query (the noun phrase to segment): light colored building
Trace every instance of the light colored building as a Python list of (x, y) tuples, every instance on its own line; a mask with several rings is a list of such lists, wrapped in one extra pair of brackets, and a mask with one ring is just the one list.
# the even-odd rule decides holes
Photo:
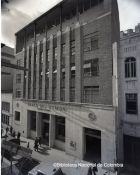
[(123, 127), (123, 132), (124, 154), (124, 161), (125, 163), (139, 167), (140, 157), (140, 24), (138, 24), (135, 28), (135, 30), (131, 29), (128, 30), (124, 32), (123, 31), (121, 32), (120, 41), (120, 54), (119, 65), (120, 69), (119, 74), (120, 81), (119, 83), (120, 87), (119, 88), (120, 110), (120, 114), (122, 119)]
[(116, 131), (117, 119), (117, 65), (119, 38), (119, 20), (117, 0), (99, 0), (95, 1), (91, 0), (66, 0), (61, 2), (37, 19), (16, 33), (16, 60), (22, 66), (26, 67), (28, 71), (15, 71), (14, 84), (14, 104), (13, 102), (14, 127), (16, 131), (20, 131), (23, 136), (34, 138), (37, 136), (43, 136), (43, 142), (47, 144), (51, 147), (56, 147), (63, 150), (67, 153), (79, 158), (92, 161), (113, 163), (118, 161), (117, 142), (118, 138), (117, 135), (119, 131)]
[(13, 124), (13, 116), (12, 118), (13, 114), (13, 94), (11, 93), (2, 93), (1, 96), (1, 118), (2, 126), (6, 128), (6, 127), (10, 125), (11, 127)]

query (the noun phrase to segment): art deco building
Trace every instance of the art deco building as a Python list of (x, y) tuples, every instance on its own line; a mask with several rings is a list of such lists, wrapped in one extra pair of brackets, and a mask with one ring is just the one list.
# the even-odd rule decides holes
[[(78, 158), (87, 160), (113, 163), (117, 161), (118, 155), (116, 151), (117, 143), (117, 103), (117, 63), (119, 40), (119, 20), (117, 2), (116, 0), (64, 0), (16, 33), (16, 58), (18, 63), (29, 70), (15, 72), (14, 86), (14, 128), (22, 133), (26, 137), (34, 138), (41, 135), (43, 138), (43, 142), (47, 144), (51, 147), (56, 147)], [(21, 82), (15, 82), (20, 76)]]
[(120, 47), (120, 57), (119, 61), (120, 73), (119, 75), (120, 79), (119, 85), (120, 84), (119, 92), (120, 106), (120, 114), (122, 119), (123, 127), (123, 132), (124, 154), (124, 160), (125, 164), (129, 164), (129, 167), (134, 166), (139, 168), (140, 156), (140, 103), (140, 52), (140, 24), (138, 24), (135, 28), (135, 30), (131, 29), (128, 29), (128, 30), (124, 32), (124, 31), (121, 32)]

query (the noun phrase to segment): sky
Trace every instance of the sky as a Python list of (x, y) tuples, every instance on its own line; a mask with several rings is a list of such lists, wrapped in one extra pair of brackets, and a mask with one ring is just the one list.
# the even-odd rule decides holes
[[(61, 1), (62, 0), (8, 0), (9, 2), (2, 5), (1, 16), (1, 42), (2, 42), (11, 47), (14, 47), (15, 39), (14, 34), (19, 30), (36, 18), (48, 10)], [(134, 28), (139, 22), (140, 24), (140, 0), (118, 0), (119, 11), (120, 19), (120, 29), (122, 30), (126, 30), (130, 28)]]

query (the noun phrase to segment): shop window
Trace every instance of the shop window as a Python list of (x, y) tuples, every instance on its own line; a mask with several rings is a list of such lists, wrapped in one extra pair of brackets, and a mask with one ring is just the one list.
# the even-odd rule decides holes
[(34, 131), (36, 131), (36, 112), (32, 111), (30, 113), (30, 129)]
[(16, 111), (15, 112), (15, 119), (16, 121), (20, 121), (20, 112)]
[(84, 89), (83, 98), (83, 102), (86, 103), (94, 103), (94, 100), (97, 95), (99, 95), (99, 86), (85, 86)]
[(138, 114), (138, 105), (137, 94), (133, 93), (135, 94), (132, 93), (130, 94), (126, 94), (126, 113), (129, 114)]
[(99, 60), (97, 57), (96, 59), (88, 60), (84, 62), (84, 67), (83, 65), (84, 70), (84, 74), (85, 78), (87, 76), (99, 76)]
[(133, 57), (128, 57), (130, 58), (126, 58), (125, 63), (125, 77), (127, 78), (131, 78), (136, 77), (136, 59)]
[(56, 117), (55, 120), (56, 118), (55, 122), (55, 126), (56, 132), (55, 133), (56, 139), (61, 141), (65, 142), (65, 118), (63, 117)]
[(2, 124), (3, 123), (7, 125), (9, 125), (9, 116), (4, 114), (2, 114), (1, 117)]

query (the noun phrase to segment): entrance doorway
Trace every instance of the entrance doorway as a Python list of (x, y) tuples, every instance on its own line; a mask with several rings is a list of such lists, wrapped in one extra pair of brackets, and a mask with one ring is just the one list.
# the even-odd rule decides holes
[(84, 159), (90, 162), (94, 162), (99, 163), (101, 162), (101, 131), (91, 129), (87, 128), (84, 128), (85, 138), (85, 154)]
[(140, 169), (139, 164), (140, 166), (140, 138), (136, 137), (128, 136), (129, 135), (124, 135), (124, 164), (130, 167), (130, 166), (135, 168)]
[(49, 114), (42, 113), (42, 139), (43, 137), (42, 141), (43, 143), (49, 146), (49, 121), (50, 117)]

